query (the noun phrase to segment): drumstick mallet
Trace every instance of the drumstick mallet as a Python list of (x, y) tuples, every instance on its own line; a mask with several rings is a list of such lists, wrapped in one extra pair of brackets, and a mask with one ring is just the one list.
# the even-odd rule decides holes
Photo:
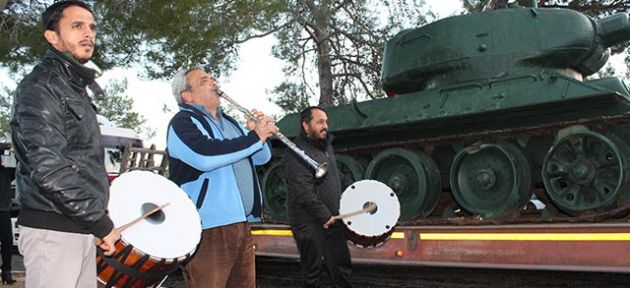
[(365, 213), (370, 213), (376, 209), (377, 207), (378, 206), (374, 203), (370, 203), (367, 207), (364, 208), (359, 210), (346, 213), (331, 217), (336, 221), (337, 220), (338, 220), (349, 217)]
[[(121, 233), (128, 228), (133, 225), (150, 216), (158, 211), (162, 210), (163, 209), (171, 203), (169, 202), (166, 203), (161, 205), (147, 212), (135, 219), (117, 228), (119, 231)], [(100, 245), (103, 242), (101, 238), (95, 238), (95, 241), (94, 239), (96, 245)]]

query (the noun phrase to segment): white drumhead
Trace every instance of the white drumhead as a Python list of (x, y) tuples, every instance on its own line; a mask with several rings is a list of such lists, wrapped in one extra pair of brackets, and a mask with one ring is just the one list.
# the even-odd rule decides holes
[(170, 203), (162, 210), (130, 226), (121, 233), (123, 241), (133, 246), (137, 250), (154, 258), (177, 259), (185, 258), (187, 254), (194, 252), (201, 237), (201, 223), (199, 214), (195, 206), (184, 191), (174, 183), (162, 176), (151, 172), (137, 170), (124, 173), (112, 181), (110, 192), (110, 199), (108, 207), (111, 219), (116, 227), (120, 227), (136, 219), (155, 207)]
[(343, 192), (340, 202), (340, 214), (349, 213), (363, 209), (371, 203), (375, 203), (377, 206), (376, 211), (372, 213), (364, 213), (357, 215), (344, 218), (343, 221), (350, 230), (362, 236), (366, 236), (370, 237), (382, 235), (394, 228), (400, 216), (400, 205), (396, 194), (386, 185), (378, 181), (372, 180), (362, 180), (352, 184)]

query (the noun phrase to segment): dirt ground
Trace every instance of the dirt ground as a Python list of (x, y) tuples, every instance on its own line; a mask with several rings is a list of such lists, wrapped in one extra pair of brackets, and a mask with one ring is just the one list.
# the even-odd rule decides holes
[(0, 287), (5, 287), (20, 288), (24, 288), (24, 272), (12, 272), (12, 275), (15, 281), (16, 279), (17, 281), (16, 283), (12, 285), (4, 284), (0, 283)]

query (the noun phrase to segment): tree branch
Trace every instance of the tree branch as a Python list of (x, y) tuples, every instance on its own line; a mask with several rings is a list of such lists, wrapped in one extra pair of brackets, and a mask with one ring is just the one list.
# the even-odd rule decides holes
[(295, 23), (295, 19), (291, 21), (287, 22), (268, 31), (261, 34), (248, 35), (248, 36), (243, 39), (233, 41), (232, 44), (241, 44), (255, 38), (262, 38), (285, 28), (294, 23)]

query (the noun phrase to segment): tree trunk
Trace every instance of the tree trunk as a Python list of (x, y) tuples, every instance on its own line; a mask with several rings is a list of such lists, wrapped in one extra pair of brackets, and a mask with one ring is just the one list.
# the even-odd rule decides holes
[(317, 12), (315, 18), (315, 23), (316, 27), (314, 35), (318, 53), (317, 57), (317, 61), (319, 80), (320, 95), (319, 106), (324, 107), (329, 107), (334, 105), (334, 99), (333, 90), (331, 61), (329, 37), (329, 28), (331, 16), (329, 9), (332, 5), (330, 0), (327, 0), (322, 3)]
[(318, 43), (318, 52), (317, 61), (319, 78), (320, 94), (319, 106), (324, 107), (329, 107), (334, 105), (332, 74), (331, 68), (330, 49), (328, 41), (324, 39), (324, 41)]

